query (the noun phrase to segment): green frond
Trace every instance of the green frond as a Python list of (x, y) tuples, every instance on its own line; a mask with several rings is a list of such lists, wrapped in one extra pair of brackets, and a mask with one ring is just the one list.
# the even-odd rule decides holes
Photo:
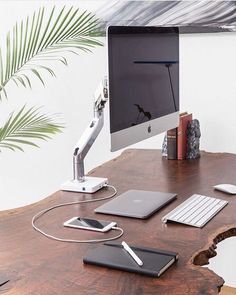
[(22, 146), (27, 145), (38, 147), (38, 145), (32, 140), (47, 140), (51, 138), (50, 136), (59, 133), (63, 127), (62, 125), (54, 122), (51, 118), (46, 115), (41, 113), (39, 108), (31, 107), (27, 111), (25, 105), (16, 113), (12, 113), (7, 120), (2, 128), (0, 128), (0, 150), (6, 148), (13, 151), (18, 150), (24, 151)]
[(56, 75), (54, 71), (50, 68), (46, 66), (41, 65), (34, 63), (28, 63), (27, 66), (31, 67), (32, 69), (32, 67), (36, 68), (43, 69), (50, 73), (52, 77), (53, 76), (56, 77)]
[(8, 99), (7, 93), (4, 86), (2, 87), (0, 87), (0, 100), (2, 100), (3, 94), (7, 100), (7, 97)]
[(27, 82), (29, 87), (32, 88), (31, 85), (31, 83), (27, 75), (26, 75), (22, 73), (21, 75)]
[(3, 71), (3, 66), (2, 51), (0, 47), (0, 91), (3, 86), (3, 74), (4, 76)]
[(18, 81), (26, 88), (26, 85), (24, 80), (21, 76), (17, 75), (19, 76), (15, 75), (15, 76), (11, 78), (15, 80), (14, 81), (16, 84), (17, 85), (19, 84), (15, 82)]
[(15, 86), (19, 86), (19, 85), (16, 78), (14, 77), (12, 77), (12, 81), (17, 85)]
[(78, 54), (80, 52), (91, 52), (92, 48), (103, 44), (92, 37), (97, 29), (98, 21), (93, 14), (86, 11), (81, 12), (73, 7), (67, 8), (65, 6), (58, 12), (54, 6), (46, 15), (44, 6), (42, 7), (30, 17), (23, 21), (14, 25), (12, 32), (8, 32), (6, 39), (6, 44), (4, 50), (0, 48), (0, 99), (7, 96), (5, 86), (11, 79), (16, 84), (25, 87), (32, 87), (30, 71), (40, 80), (42, 84), (45, 84), (43, 74), (45, 70), (55, 77), (55, 74), (52, 68), (44, 65), (44, 61), (57, 61), (67, 65), (67, 60), (62, 54), (66, 52)]
[[(39, 61), (56, 61), (60, 62), (65, 65), (68, 65), (67, 60), (65, 57), (53, 55), (53, 56), (48, 54), (48, 53), (45, 55), (39, 55), (35, 57), (34, 56), (34, 61), (38, 62)], [(18, 72), (27, 70), (26, 68), (28, 64), (27, 63), (24, 67), (24, 70), (23, 68), (18, 71)]]
[(38, 71), (34, 68), (30, 68), (29, 70), (39, 79), (44, 86), (45, 86), (44, 80), (43, 79)]

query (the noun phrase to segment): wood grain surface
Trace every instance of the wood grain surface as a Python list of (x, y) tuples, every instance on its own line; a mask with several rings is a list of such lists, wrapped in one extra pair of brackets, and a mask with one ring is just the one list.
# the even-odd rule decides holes
[(221, 289), (220, 295), (236, 295), (236, 288), (231, 287), (227, 286), (224, 285)]
[[(120, 194), (130, 189), (138, 189), (154, 191), (173, 192), (178, 194), (177, 199), (146, 220), (142, 220), (97, 214), (93, 210), (105, 201), (88, 204), (74, 205), (56, 209), (48, 213), (37, 222), (37, 226), (48, 233), (62, 238), (85, 239), (105, 238), (117, 234), (117, 232), (99, 233), (66, 228), (62, 226), (63, 222), (74, 216), (78, 216), (117, 221), (119, 227), (124, 228), (124, 235), (119, 241), (125, 240), (129, 244), (175, 251), (179, 253), (179, 261), (159, 278), (152, 278), (136, 274), (89, 265), (84, 265), (82, 261), (84, 256), (92, 249), (96, 249), (97, 244), (70, 244), (51, 240), (41, 235), (32, 228), (31, 219), (38, 211), (59, 203), (102, 197), (109, 195), (112, 191), (108, 187), (92, 195), (59, 191), (47, 198), (37, 203), (21, 208), (0, 212), (0, 277), (9, 282), (0, 285), (0, 294), (9, 295), (82, 295), (86, 294), (93, 295), (106, 294), (121, 295), (140, 294), (183, 295), (197, 295), (218, 294), (224, 281), (212, 271), (200, 266), (208, 263), (209, 258), (216, 255), (216, 246), (218, 242), (230, 236), (236, 235), (236, 197), (212, 190), (212, 186), (221, 183), (235, 183), (236, 155), (224, 153), (210, 153), (202, 152), (200, 159), (179, 161), (163, 159), (159, 150), (139, 150), (131, 149), (125, 151), (119, 157), (104, 164), (91, 171), (90, 176), (109, 177), (109, 183), (115, 186)], [(174, 223), (163, 224), (160, 218), (194, 193), (217, 197), (229, 201), (228, 205), (213, 219), (201, 229)]]

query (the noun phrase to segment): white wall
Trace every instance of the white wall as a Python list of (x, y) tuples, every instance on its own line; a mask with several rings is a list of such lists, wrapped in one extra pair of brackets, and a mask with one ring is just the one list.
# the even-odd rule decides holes
[[(20, 107), (26, 102), (30, 105), (45, 105), (45, 110), (51, 113), (60, 113), (67, 126), (62, 134), (58, 135), (52, 140), (46, 143), (41, 143), (41, 149), (26, 148), (26, 153), (3, 151), (0, 155), (0, 210), (22, 206), (39, 200), (57, 190), (62, 182), (70, 178), (72, 174), (72, 167), (71, 163), (73, 146), (86, 127), (92, 116), (92, 94), (106, 71), (106, 48), (96, 48), (92, 54), (82, 54), (78, 56), (68, 56), (69, 66), (54, 65), (57, 75), (57, 79), (47, 77), (45, 89), (35, 80), (32, 91), (11, 85), (8, 90), (9, 100), (0, 102), (0, 122), (4, 122), (10, 112)], [(180, 35), (180, 96), (181, 110), (193, 112), (195, 118), (200, 120), (202, 134), (201, 143), (201, 149), (208, 151), (215, 151), (236, 153), (235, 122), (236, 93), (235, 78), (236, 60), (235, 56), (236, 48), (236, 33), (217, 33), (215, 34)], [(0, 45), (4, 42), (7, 31), (12, 28), (16, 20), (24, 19), (41, 5), (50, 8), (55, 4), (60, 8), (65, 2), (68, 6), (72, 5), (93, 11), (97, 9), (105, 1), (0, 1)], [(86, 159), (86, 171), (113, 157), (117, 156), (121, 151), (116, 153), (109, 153), (108, 109), (107, 107), (105, 126)], [(146, 148), (161, 148), (163, 134), (135, 145), (135, 147)], [(222, 262), (218, 265), (213, 261), (210, 266), (221, 269)], [(228, 284), (236, 285), (229, 277)], [(227, 249), (233, 249), (234, 244), (230, 244)]]
[(217, 33), (213, 34), (204, 34), (182, 35), (180, 39), (181, 67), (181, 94), (180, 98), (182, 109), (191, 110), (196, 118), (200, 120), (202, 133), (201, 144), (201, 148), (208, 151), (236, 152), (236, 139), (234, 135), (236, 119), (235, 116), (236, 96), (235, 77), (236, 57), (235, 59), (236, 39), (236, 33)]

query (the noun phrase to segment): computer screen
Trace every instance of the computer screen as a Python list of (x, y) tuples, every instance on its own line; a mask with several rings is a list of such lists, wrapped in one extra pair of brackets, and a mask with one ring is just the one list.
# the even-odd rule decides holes
[(111, 150), (115, 151), (122, 148), (168, 130), (177, 126), (179, 118), (179, 35), (178, 28), (174, 27), (139, 27), (117, 26), (110, 26), (107, 31), (108, 43), (108, 71), (109, 93), (110, 115)]

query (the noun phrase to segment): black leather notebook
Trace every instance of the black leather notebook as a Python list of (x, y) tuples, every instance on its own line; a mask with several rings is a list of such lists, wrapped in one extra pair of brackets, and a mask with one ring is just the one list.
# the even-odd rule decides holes
[(84, 263), (107, 267), (131, 272), (139, 273), (145, 275), (154, 277), (158, 277), (165, 271), (175, 262), (178, 260), (178, 254), (174, 252), (166, 251), (157, 249), (140, 247), (130, 246), (137, 256), (142, 260), (143, 264), (140, 267), (123, 247), (120, 243), (111, 242), (107, 242), (90, 252), (83, 260)]

